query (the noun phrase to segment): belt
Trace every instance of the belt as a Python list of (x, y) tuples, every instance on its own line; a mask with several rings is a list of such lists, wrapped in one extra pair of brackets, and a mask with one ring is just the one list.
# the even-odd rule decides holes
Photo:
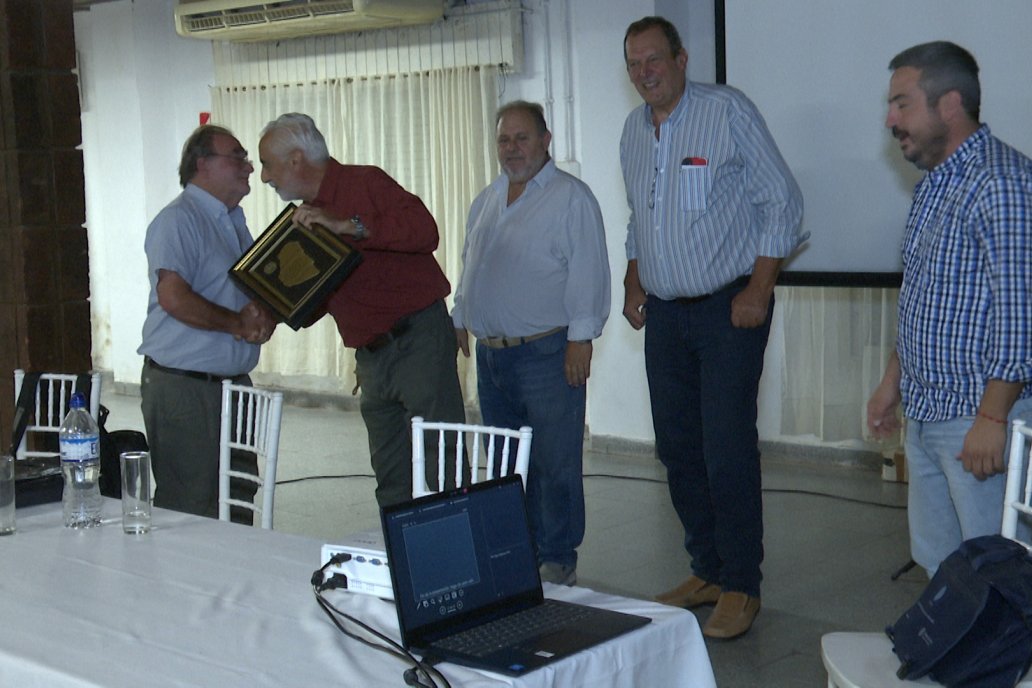
[(710, 298), (716, 294), (734, 288), (743, 287), (748, 284), (751, 275), (743, 275), (713, 292), (697, 296), (687, 297), (681, 297), (674, 299), (677, 303), (684, 305), (690, 305), (702, 302)]
[(381, 349), (400, 337), (411, 328), (407, 315), (397, 321), (388, 332), (376, 336), (368, 343), (360, 348), (371, 353)]
[(494, 337), (478, 338), (479, 342), (490, 348), (499, 349), (522, 345), (554, 334), (562, 331), (566, 327), (556, 327), (544, 332), (532, 335), (519, 337)]
[(214, 374), (168, 367), (158, 364), (149, 357), (145, 357), (145, 366), (151, 369), (168, 374), (177, 375), (208, 382), (220, 382), (225, 379), (235, 379), (243, 376), (243, 374), (237, 375), (230, 375)]

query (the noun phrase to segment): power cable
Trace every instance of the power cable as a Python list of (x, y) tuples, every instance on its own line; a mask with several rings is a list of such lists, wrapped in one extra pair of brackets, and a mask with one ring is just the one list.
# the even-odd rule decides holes
[[(339, 565), (351, 559), (350, 553), (342, 552), (333, 556), (312, 574), (311, 582), (317, 603), (338, 630), (346, 636), (377, 650), (395, 657), (412, 666), (403, 673), (405, 684), (419, 688), (440, 688), (435, 677), (440, 679), (442, 688), (452, 688), (445, 676), (435, 667), (419, 659), (397, 642), (353, 616), (337, 608), (322, 594), (326, 590), (347, 588), (347, 578), (342, 574), (333, 574), (328, 579), (324, 577), (325, 570), (332, 565)], [(383, 642), (378, 642), (358, 635), (346, 628), (340, 619), (350, 622)]]

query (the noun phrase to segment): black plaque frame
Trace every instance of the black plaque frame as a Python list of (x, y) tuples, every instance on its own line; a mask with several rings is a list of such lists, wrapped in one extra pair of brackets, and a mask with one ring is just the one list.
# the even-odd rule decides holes
[(308, 229), (292, 221), (296, 205), (290, 203), (231, 268), (228, 274), (240, 288), (269, 308), (273, 315), (296, 331), (310, 324), (310, 320), (323, 306), (330, 295), (361, 261), (361, 254), (349, 246), (322, 225), (315, 224)]

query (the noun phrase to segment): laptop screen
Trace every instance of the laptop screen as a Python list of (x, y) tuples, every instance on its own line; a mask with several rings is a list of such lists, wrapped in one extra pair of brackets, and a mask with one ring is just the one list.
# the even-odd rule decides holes
[(391, 572), (403, 642), (418, 645), (481, 622), (486, 618), (510, 612), (541, 600), (542, 594), (526, 513), (521, 479), (514, 475), (384, 508), (382, 514), (386, 550)]

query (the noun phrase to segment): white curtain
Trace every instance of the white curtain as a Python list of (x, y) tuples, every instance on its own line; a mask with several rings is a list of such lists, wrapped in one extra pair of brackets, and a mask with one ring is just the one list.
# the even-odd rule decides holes
[[(311, 116), (325, 136), (331, 155), (343, 163), (376, 165), (384, 169), (402, 185), (422, 199), (438, 223), (440, 242), (436, 256), (454, 289), (460, 273), (467, 211), (474, 197), (497, 173), (493, 144), (494, 114), (497, 107), (496, 69), (470, 67), (378, 78), (334, 79), (328, 82), (212, 89), (213, 122), (231, 129), (256, 161), (251, 193), (241, 204), (256, 237), (286, 205), (270, 188), (260, 182), (260, 163), (256, 160), (259, 131), (270, 121), (286, 112), (302, 112)], [(263, 350), (257, 372), (264, 378), (295, 378), (306, 390), (349, 393), (354, 385), (354, 352), (344, 349), (332, 318), (328, 317), (297, 333), (282, 325)], [(468, 402), (475, 399), (474, 366), (459, 355), (460, 375)]]
[(778, 300), (783, 307), (785, 350), (784, 376), (782, 382), (782, 434), (786, 436), (813, 436), (825, 442), (847, 441), (866, 437), (865, 420), (866, 402), (883, 374), (887, 360), (895, 345), (898, 289), (779, 287)]

